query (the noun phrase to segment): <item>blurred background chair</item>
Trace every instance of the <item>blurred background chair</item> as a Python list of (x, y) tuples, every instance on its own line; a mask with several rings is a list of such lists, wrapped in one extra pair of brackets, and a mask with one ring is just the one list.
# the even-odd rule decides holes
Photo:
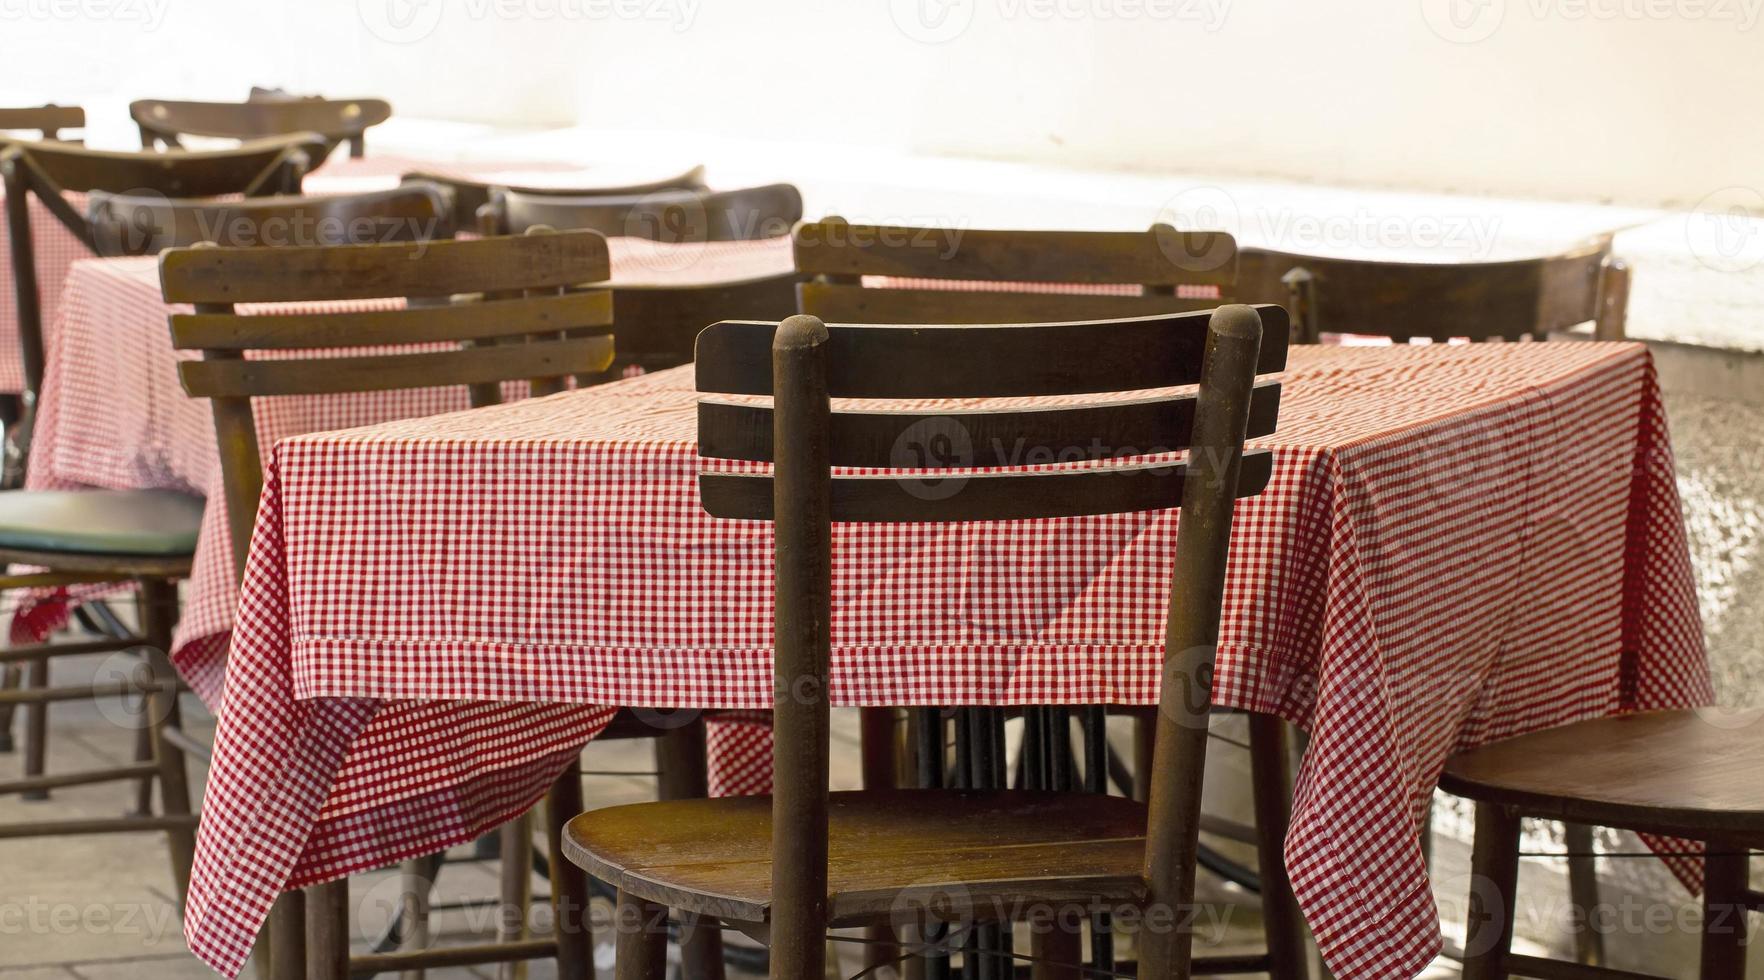
[(185, 135), (246, 141), (297, 133), (319, 133), (324, 139), (324, 151), (314, 154), (311, 164), (315, 169), (338, 143), (348, 142), (352, 157), (364, 156), (365, 130), (388, 120), (393, 110), (387, 101), (374, 98), (346, 99), (265, 97), (238, 103), (142, 99), (130, 103), (129, 112), (140, 130), (142, 149), (180, 149)]

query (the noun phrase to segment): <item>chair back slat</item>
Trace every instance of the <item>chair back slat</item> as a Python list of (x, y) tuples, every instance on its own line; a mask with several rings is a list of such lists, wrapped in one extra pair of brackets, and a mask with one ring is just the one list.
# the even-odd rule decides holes
[(434, 296), (507, 290), (511, 281), (523, 289), (558, 288), (604, 281), (611, 275), (605, 238), (593, 232), (567, 232), (554, 235), (527, 235), (497, 240), (497, 247), (485, 248), (477, 241), (446, 241), (358, 246), (298, 246), (269, 249), (195, 248), (169, 251), (160, 258), (167, 301), (195, 303), (267, 303), (317, 299), (345, 300), (390, 297)]
[[(449, 242), (271, 248), (200, 246), (167, 250), (160, 258), (162, 290), (167, 302), (195, 304), (195, 312), (170, 318), (175, 347), (202, 351), (201, 361), (180, 361), (180, 376), (189, 394), (212, 400), (236, 570), (244, 571), (263, 476), (252, 399), (259, 396), (338, 394), (402, 389), (465, 386), (474, 405), (498, 401), (501, 382), (527, 379), (535, 394), (560, 390), (566, 377), (596, 374), (612, 361), (611, 298), (604, 289), (583, 292), (571, 286), (605, 282), (610, 276), (605, 240), (592, 231)], [(239, 313), (237, 302), (323, 302), (390, 297), (410, 299), (405, 308), (373, 311)], [(393, 353), (333, 355), (326, 350), (392, 347)], [(410, 351), (411, 346), (456, 343), (460, 349)]]
[[(143, 148), (151, 149), (156, 143), (177, 148), (183, 135), (249, 140), (300, 132), (318, 133), (325, 139), (325, 154), (339, 142), (349, 141), (354, 156), (360, 156), (364, 130), (390, 119), (392, 108), (382, 99), (260, 98), (240, 103), (155, 100), (138, 100), (130, 104), (130, 114), (140, 130)], [(322, 154), (315, 158), (315, 164), (324, 158)]]
[(1239, 252), (1239, 297), (1282, 302), (1294, 308), (1299, 340), (1314, 341), (1320, 333), (1368, 334), (1402, 341), (1411, 338), (1489, 340), (1547, 339), (1549, 335), (1586, 322), (1597, 322), (1601, 338), (1621, 338), (1621, 306), (1627, 294), (1627, 278), (1614, 261), (1608, 236), (1566, 253), (1522, 260), (1462, 263), (1413, 263), (1311, 256), (1248, 247)]
[(530, 334), (551, 333), (613, 323), (612, 297), (605, 289), (484, 302), (424, 307), (416, 318), (403, 309), (302, 315), (252, 316), (203, 313), (174, 314), (169, 318), (174, 348), (219, 351), (310, 349), (496, 340)]
[[(868, 523), (931, 523), (1049, 519), (1167, 509), (1179, 506), (1186, 491), (1187, 474), (1179, 462), (1159, 462), (1079, 472), (1045, 471), (1025, 474), (964, 476), (953, 478), (871, 475), (833, 478), (829, 511), (833, 521)], [(747, 474), (704, 473), (699, 476), (700, 499), (707, 513), (726, 519), (775, 520), (775, 486), (773, 477)], [(1253, 496), (1265, 489), (1272, 473), (1272, 456), (1266, 449), (1246, 452), (1236, 495)]]
[[(682, 173), (646, 182), (610, 186), (564, 188), (514, 185), (500, 182), (482, 181), (434, 171), (411, 171), (402, 175), (405, 181), (427, 181), (441, 186), (451, 197), (455, 226), (461, 229), (478, 227), (480, 209), (490, 203), (492, 190), (500, 188), (526, 196), (598, 197), (637, 196), (675, 190), (702, 190), (705, 186), (703, 165), (697, 165)], [(504, 234), (507, 230), (499, 229), (493, 233)]]
[(173, 199), (95, 192), (88, 201), (87, 219), (96, 250), (102, 255), (138, 255), (205, 242), (230, 246), (302, 246), (426, 241), (452, 237), (451, 211), (440, 188), (430, 184), (411, 183), (389, 190), (359, 194), (263, 197), (232, 201)]
[(1168, 225), (1156, 225), (1146, 232), (1022, 231), (944, 229), (855, 225), (836, 218), (799, 226), (793, 236), (797, 268), (806, 275), (850, 279), (863, 276), (1005, 282), (1092, 284), (1130, 283), (1158, 287), (1201, 285), (1228, 286), (1235, 280), (1235, 243), (1228, 233), (1213, 231), (1180, 231)]
[[(1076, 407), (866, 411), (835, 408), (829, 417), (832, 465), (865, 468), (965, 468), (1077, 462), (1163, 454), (1186, 449), (1190, 444), (1198, 396), (1190, 392), (1129, 400), (1090, 402)], [(770, 462), (774, 452), (774, 418), (770, 406), (704, 399), (698, 403), (699, 452), (708, 458)], [(1273, 433), (1282, 389), (1276, 380), (1258, 382), (1250, 404), (1248, 436), (1254, 438)]]
[[(298, 193), (301, 178), (322, 154), (323, 140), (316, 134), (303, 132), (270, 139), (259, 140), (220, 150), (152, 152), (93, 150), (78, 144), (51, 142), (10, 144), (23, 152), (25, 160), (62, 192), (86, 193), (102, 191), (118, 194), (156, 193), (169, 198), (213, 197), (251, 192), (257, 183), (259, 193)], [(261, 176), (285, 168), (285, 180), (261, 181)]]
[(414, 388), (499, 383), (504, 381), (559, 377), (603, 371), (612, 360), (613, 341), (610, 335), (560, 340), (537, 340), (513, 346), (481, 346), (452, 351), (282, 360), (224, 359), (180, 362), (178, 371), (186, 392), (193, 397), (226, 398), (353, 393)]
[(84, 111), (81, 107), (46, 105), (38, 107), (8, 108), (0, 106), (0, 131), (36, 130), (44, 140), (58, 140), (60, 129), (83, 129), (86, 124)]
[[(828, 386), (834, 397), (909, 398), (1046, 396), (1155, 389), (1198, 382), (1210, 313), (1198, 312), (1118, 320), (1012, 325), (921, 325), (861, 324), (841, 325), (828, 337)], [(725, 320), (700, 333), (696, 354), (698, 391), (758, 396), (773, 393), (769, 344), (776, 325), (763, 322)], [(1266, 373), (1284, 370), (1288, 319), (1282, 307), (1257, 306), (1265, 336), (1257, 371)]]
[(1004, 323), (1138, 317), (1170, 313), (1209, 310), (1219, 305), (1219, 298), (1190, 298), (1153, 293), (1126, 295), (1008, 291), (1003, 290), (969, 291), (864, 286), (811, 281), (798, 284), (798, 307), (832, 323), (908, 323), (939, 322), (955, 324)]
[(592, 229), (610, 237), (627, 236), (668, 243), (742, 241), (782, 237), (803, 217), (801, 193), (791, 184), (775, 184), (727, 191), (662, 191), (640, 195), (567, 197), (555, 194), (527, 194), (507, 189), (494, 189), (483, 228), (518, 234), (538, 225), (562, 229)]

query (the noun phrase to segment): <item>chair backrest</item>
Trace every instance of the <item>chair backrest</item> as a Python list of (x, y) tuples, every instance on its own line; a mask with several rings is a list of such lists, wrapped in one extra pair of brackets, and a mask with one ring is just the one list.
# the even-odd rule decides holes
[(348, 141), (352, 156), (363, 156), (365, 130), (390, 118), (392, 110), (388, 102), (377, 98), (335, 99), (315, 98), (260, 98), (242, 102), (221, 102), (140, 100), (130, 103), (130, 114), (139, 127), (143, 149), (159, 146), (178, 148), (183, 135), (251, 140), (294, 133), (311, 132), (324, 136), (325, 151), (314, 156), (315, 168), (337, 143)]
[(0, 143), (0, 182), (3, 186), (27, 408), (19, 424), (8, 430), (5, 485), (13, 485), (22, 473), (32, 425), (32, 406), (43, 379), (44, 352), (41, 304), (28, 203), (33, 196), (87, 249), (98, 251), (88, 221), (66, 197), (68, 193), (148, 194), (167, 198), (298, 193), (313, 154), (324, 146), (317, 134), (301, 133), (218, 151), (120, 152), (94, 150), (75, 144), (53, 141)]
[(1612, 255), (1610, 236), (1604, 236), (1564, 253), (1520, 260), (1462, 263), (1414, 263), (1301, 255), (1248, 247), (1239, 251), (1239, 297), (1286, 304), (1293, 316), (1295, 342), (1316, 343), (1322, 334), (1365, 334), (1406, 342), (1412, 338), (1487, 340), (1547, 339), (1550, 334), (1592, 321), (1596, 339), (1622, 340), (1629, 288), (1629, 269)]
[(775, 184), (727, 191), (660, 191), (638, 195), (586, 196), (533, 195), (504, 188), (493, 189), (487, 209), (480, 213), (480, 230), (514, 234), (536, 226), (596, 230), (610, 237), (625, 236), (670, 243), (746, 241), (785, 236), (802, 219), (801, 193), (791, 184)]
[(523, 186), (481, 181), (430, 171), (413, 171), (405, 174), (403, 179), (430, 181), (440, 185), (449, 192), (453, 199), (455, 227), (462, 229), (479, 227), (479, 211), (490, 202), (492, 188), (502, 188), (525, 195), (544, 195), (564, 197), (603, 197), (636, 196), (672, 190), (700, 190), (704, 188), (704, 167), (695, 166), (685, 172), (648, 182), (597, 187), (551, 188)]
[(87, 217), (99, 255), (142, 255), (203, 242), (229, 246), (303, 246), (426, 241), (452, 237), (451, 211), (443, 191), (436, 185), (413, 182), (389, 190), (358, 194), (262, 197), (238, 200), (182, 199), (94, 192), (88, 199)]
[(1231, 298), (1237, 248), (1230, 234), (1213, 231), (1181, 231), (1162, 223), (1142, 232), (979, 230), (860, 225), (833, 217), (796, 228), (793, 241), (796, 267), (807, 279), (799, 288), (799, 310), (832, 322), (895, 323), (1011, 323), (1141, 316), (1212, 308)]
[[(211, 399), (221, 456), (236, 569), (242, 574), (262, 479), (252, 398), (257, 396), (324, 395), (467, 385), (474, 405), (495, 403), (503, 381), (528, 380), (535, 395), (563, 390), (569, 376), (602, 372), (613, 356), (612, 303), (608, 291), (577, 289), (578, 283), (606, 281), (610, 273), (605, 238), (591, 231), (461, 241), (275, 248), (194, 247), (166, 250), (159, 261), (165, 301), (194, 304), (194, 311), (170, 317), (174, 348), (201, 351), (203, 359), (179, 362), (180, 378), (190, 396)], [(258, 315), (239, 313), (234, 304), (365, 300), (404, 297), (406, 307), (340, 312), (267, 311)], [(443, 345), (413, 352), (346, 353), (349, 348)]]
[[(1268, 451), (1244, 452), (1245, 437), (1273, 431), (1279, 387), (1256, 377), (1285, 368), (1287, 317), (1279, 307), (1228, 306), (1209, 312), (1092, 322), (971, 326), (829, 325), (803, 314), (780, 323), (721, 322), (700, 335), (696, 359), (701, 457), (774, 463), (770, 473), (712, 464), (700, 476), (700, 502), (715, 517), (774, 521), (776, 554), (773, 846), (773, 923), (825, 915), (831, 523), (1022, 520), (1180, 507), (1151, 795), (1146, 866), (1150, 900), (1178, 910), (1191, 896), (1210, 674), (1219, 621), (1233, 500), (1263, 490), (1272, 474)], [(832, 407), (829, 399), (922, 399), (1092, 395), (1142, 391), (1142, 397), (1064, 400), (1049, 407), (1008, 408)], [(926, 470), (1005, 465), (985, 447), (1009, 447), (1014, 459), (1105, 460), (1190, 449), (1186, 459), (981, 473), (926, 483)], [(820, 977), (822, 930), (808, 928), (781, 949), (774, 927), (774, 974)], [(1142, 970), (1179, 954), (1168, 948), (1142, 951)], [(772, 397), (768, 405), (716, 395)], [(831, 467), (861, 467), (865, 475), (835, 474)], [(1198, 384), (1198, 390), (1144, 391)], [(1147, 976), (1187, 975), (1154, 968)]]
[(12, 108), (0, 107), (0, 131), (35, 130), (46, 140), (60, 140), (59, 131), (63, 129), (83, 129), (85, 125), (85, 115), (82, 108), (46, 105), (38, 107)]

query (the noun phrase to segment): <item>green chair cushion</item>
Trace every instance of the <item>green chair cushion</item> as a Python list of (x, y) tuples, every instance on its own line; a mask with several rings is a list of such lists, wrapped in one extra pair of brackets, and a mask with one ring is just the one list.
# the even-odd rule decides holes
[(139, 556), (176, 556), (193, 554), (204, 510), (203, 498), (168, 490), (78, 490), (74, 491), (12, 491), (0, 493), (0, 549), (42, 552)]

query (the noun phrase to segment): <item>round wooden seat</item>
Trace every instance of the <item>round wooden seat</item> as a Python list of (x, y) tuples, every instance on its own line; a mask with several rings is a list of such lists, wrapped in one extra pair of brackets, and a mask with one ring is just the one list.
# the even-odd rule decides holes
[[(1142, 902), (1146, 815), (1143, 805), (1124, 798), (1078, 793), (903, 791), (831, 793), (829, 809), (829, 918), (833, 927), (912, 918), (928, 910), (952, 918), (992, 919), (1019, 900)], [(564, 854), (588, 872), (630, 894), (669, 907), (746, 923), (766, 922), (771, 902), (771, 797), (730, 797), (637, 804), (590, 811), (571, 819), (563, 833)]]
[(1517, 806), (1529, 815), (1600, 825), (1613, 825), (1699, 837), (1710, 835), (1764, 838), (1764, 712), (1706, 709), (1651, 712), (1576, 723), (1501, 741), (1454, 755), (1448, 762), (1440, 784), (1448, 792), (1473, 800)]

